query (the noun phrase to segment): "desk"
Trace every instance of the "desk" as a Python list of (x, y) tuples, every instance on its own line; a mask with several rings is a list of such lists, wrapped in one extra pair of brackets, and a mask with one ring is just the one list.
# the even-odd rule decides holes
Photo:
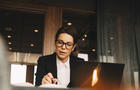
[[(42, 88), (30, 87), (13, 87), (13, 89), (11, 90), (90, 90), (86, 88), (82, 88), (84, 89), (81, 88), (65, 88), (67, 89), (63, 88)], [(95, 90), (97, 90), (96, 88)]]
[(13, 89), (11, 90), (140, 90), (140, 87), (139, 89), (131, 88), (112, 88), (114, 89), (108, 88), (101, 88), (103, 89), (99, 88), (101, 89), (95, 88), (65, 88), (67, 89), (63, 88), (43, 88), (29, 87), (13, 87)]

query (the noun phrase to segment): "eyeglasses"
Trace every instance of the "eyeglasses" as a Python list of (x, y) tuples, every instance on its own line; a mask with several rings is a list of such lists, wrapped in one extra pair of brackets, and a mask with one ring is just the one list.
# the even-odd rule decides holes
[(70, 50), (73, 46), (73, 45), (74, 44), (69, 42), (65, 43), (61, 40), (57, 40), (56, 42), (56, 46), (59, 47), (63, 47), (61, 46), (65, 45), (66, 49)]

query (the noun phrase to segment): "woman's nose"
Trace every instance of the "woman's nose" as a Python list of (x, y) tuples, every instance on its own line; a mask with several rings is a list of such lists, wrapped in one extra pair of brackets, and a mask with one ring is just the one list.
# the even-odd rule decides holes
[(62, 49), (66, 49), (66, 45), (64, 43), (62, 46)]

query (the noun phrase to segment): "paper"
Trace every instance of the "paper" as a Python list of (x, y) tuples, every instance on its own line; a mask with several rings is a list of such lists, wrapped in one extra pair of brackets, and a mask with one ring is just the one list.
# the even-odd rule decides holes
[(34, 85), (30, 83), (26, 82), (27, 83), (20, 83), (12, 84), (10, 85), (15, 86), (28, 87), (34, 87)]
[(40, 85), (39, 87), (46, 88), (68, 88), (62, 85), (52, 84), (42, 84), (44, 85)]

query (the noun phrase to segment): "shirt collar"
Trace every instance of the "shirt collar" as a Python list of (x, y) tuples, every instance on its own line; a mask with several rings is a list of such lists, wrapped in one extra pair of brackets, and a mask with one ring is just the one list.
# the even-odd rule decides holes
[(61, 64), (59, 65), (63, 64), (67, 66), (68, 68), (69, 66), (70, 57), (68, 57), (68, 59), (65, 63), (61, 62), (61, 61), (57, 56), (56, 54), (56, 56), (57, 64)]

